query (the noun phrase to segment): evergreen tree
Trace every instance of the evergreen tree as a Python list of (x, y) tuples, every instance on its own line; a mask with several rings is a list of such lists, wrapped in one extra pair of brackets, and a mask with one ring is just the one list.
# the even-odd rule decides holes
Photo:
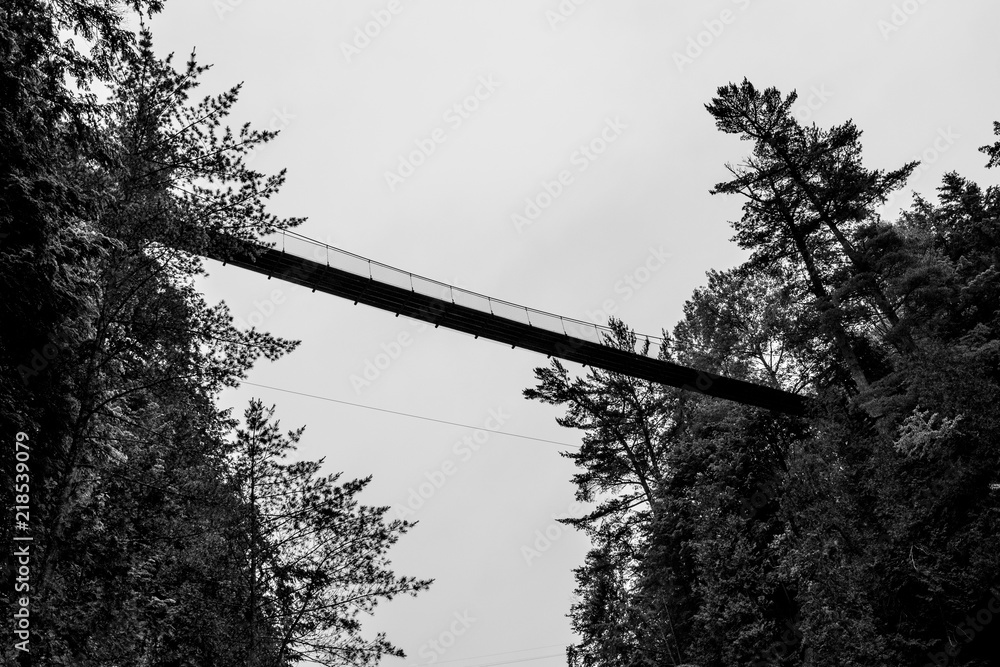
[[(568, 408), (560, 424), (587, 429), (575, 479), (581, 489), (619, 489), (592, 515), (575, 523), (591, 536), (594, 548), (577, 572), (579, 601), (570, 611), (580, 642), (568, 651), (569, 664), (593, 667), (643, 664), (860, 666), (914, 664), (997, 665), (1000, 628), (974, 619), (996, 596), (1000, 557), (997, 402), (1000, 398), (998, 243), (1000, 236), (1000, 189), (980, 187), (956, 174), (945, 175), (936, 204), (920, 198), (892, 224), (879, 218), (874, 208), (903, 183), (913, 164), (886, 173), (861, 167), (860, 132), (849, 122), (827, 130), (801, 127), (788, 113), (796, 97), (744, 83), (723, 87), (708, 108), (722, 130), (753, 142), (753, 152), (714, 193), (741, 193), (747, 200), (734, 238), (753, 254), (747, 263), (728, 272), (710, 271), (708, 285), (695, 291), (670, 339), (668, 358), (706, 370), (813, 395), (813, 410), (804, 417), (790, 417), (661, 388), (642, 388), (648, 402), (617, 401), (622, 379), (595, 371), (577, 380), (558, 364), (536, 371), (540, 384), (525, 395)], [(633, 441), (616, 438), (616, 428), (645, 422), (648, 428)], [(617, 321), (614, 344), (631, 349), (636, 337)], [(648, 453), (645, 459), (628, 459), (628, 451)]]
[(831, 337), (856, 386), (863, 389), (872, 381), (874, 372), (864, 361), (864, 352), (855, 329), (883, 319), (884, 338), (902, 352), (913, 347), (907, 332), (899, 328), (899, 313), (886, 294), (882, 279), (872, 271), (870, 253), (859, 243), (858, 232), (874, 221), (875, 208), (904, 183), (917, 164), (912, 162), (892, 172), (870, 171), (861, 166), (860, 131), (850, 121), (829, 130), (801, 126), (790, 111), (797, 98), (794, 92), (784, 97), (773, 87), (760, 91), (747, 80), (720, 88), (709, 109), (721, 131), (755, 142), (752, 155), (740, 166), (726, 165), (735, 179), (717, 185), (712, 193), (742, 194), (747, 199), (742, 220), (734, 224), (739, 244), (754, 251), (753, 260), (760, 268), (782, 269), (790, 264), (795, 271), (804, 270), (806, 278), (800, 292), (814, 297), (824, 331)]
[[(0, 422), (8, 433), (26, 432), (30, 443), (32, 562), (30, 656), (5, 644), (4, 659), (68, 665), (291, 664), (312, 632), (329, 631), (312, 651), (344, 649), (344, 655), (361, 662), (395, 650), (384, 640), (324, 645), (330, 637), (353, 639), (353, 614), (368, 609), (396, 583), (378, 559), (405, 526), (380, 523), (380, 510), (351, 504), (363, 481), (329, 489), (333, 500), (314, 503), (316, 529), (366, 528), (372, 558), (349, 561), (317, 544), (322, 563), (270, 546), (260, 554), (285, 557), (284, 616), (260, 590), (269, 580), (247, 576), (246, 553), (231, 549), (249, 506), (232, 479), (232, 419), (214, 405), (222, 388), (236, 386), (258, 358), (277, 359), (296, 345), (256, 330), (238, 331), (224, 303), (209, 306), (193, 286), (203, 269), (199, 256), (223, 234), (252, 240), (300, 222), (271, 216), (264, 205), (283, 183), (284, 172), (268, 177), (245, 166), (247, 152), (276, 135), (244, 126), (234, 133), (223, 124), (236, 101), (239, 87), (194, 103), (188, 101), (204, 69), (191, 58), (180, 70), (154, 54), (150, 32), (123, 29), (124, 2), (0, 2), (0, 139), (0, 281), (9, 295), (2, 302), (4, 327), (0, 331)], [(368, 596), (323, 607), (320, 593), (360, 586), (357, 563), (377, 584)], [(8, 506), (14, 478), (10, 457), (0, 467)], [(232, 639), (249, 635), (264, 638), (251, 652)], [(160, 2), (128, 3), (135, 12), (158, 12)], [(81, 36), (93, 47), (84, 55), (64, 35)], [(111, 91), (101, 98), (89, 91), (97, 82)], [(12, 525), (0, 529), (9, 544)]]
[(282, 434), (270, 408), (255, 399), (244, 413), (245, 428), (238, 431), (230, 460), (230, 483), (239, 495), (244, 510), (237, 518), (232, 543), (239, 549), (245, 581), (240, 602), (245, 606), (245, 619), (239, 635), (246, 666), (277, 667), (302, 661), (328, 665), (376, 665), (384, 655), (403, 657), (404, 653), (389, 642), (383, 632), (368, 640), (361, 635), (360, 613), (370, 614), (379, 602), (403, 594), (414, 595), (428, 587), (432, 581), (396, 576), (388, 568), (386, 552), (413, 524), (398, 519), (386, 524), (384, 517), (389, 508), (360, 506), (356, 497), (369, 484), (371, 477), (336, 485), (340, 474), (320, 475), (323, 460), (288, 462), (304, 429)]

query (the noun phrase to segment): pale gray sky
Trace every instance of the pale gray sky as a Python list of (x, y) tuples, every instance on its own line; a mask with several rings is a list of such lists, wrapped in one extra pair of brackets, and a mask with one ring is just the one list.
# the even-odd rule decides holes
[[(255, 154), (252, 165), (267, 172), (289, 167), (289, 182), (272, 211), (310, 219), (299, 231), (355, 253), (493, 296), (585, 320), (611, 309), (639, 331), (654, 333), (677, 322), (682, 304), (710, 268), (728, 268), (744, 257), (728, 239), (741, 202), (707, 194), (750, 146), (718, 132), (704, 107), (718, 86), (747, 77), (757, 85), (799, 90), (801, 118), (827, 126), (853, 117), (863, 131), (868, 165), (891, 169), (918, 155), (930, 158), (911, 186), (930, 195), (945, 171), (956, 169), (986, 185), (998, 182), (976, 147), (993, 142), (991, 122), (1000, 119), (996, 84), (1000, 54), (995, 47), (1000, 5), (986, 0), (697, 1), (609, 0), (379, 0), (348, 2), (237, 0), (172, 0), (152, 25), (161, 51), (190, 52), (215, 68), (203, 79), (205, 94), (245, 81), (242, 99), (232, 123), (284, 129), (280, 138)], [(295, 354), (254, 370), (251, 382), (470, 425), (448, 426), (248, 386), (223, 397), (241, 410), (252, 395), (278, 404), (283, 426), (307, 425), (302, 455), (327, 458), (328, 469), (375, 478), (363, 501), (403, 509), (424, 482), (445, 480), (411, 516), (421, 524), (391, 552), (397, 573), (438, 579), (428, 593), (382, 606), (369, 628), (386, 632), (410, 657), (385, 664), (483, 665), (525, 660), (538, 667), (563, 666), (562, 646), (574, 641), (566, 616), (573, 587), (571, 569), (581, 564), (588, 542), (553, 521), (574, 512), (570, 466), (554, 444), (505, 436), (489, 428), (574, 445), (578, 437), (554, 424), (558, 411), (520, 397), (544, 357), (410, 321), (213, 263), (202, 286), (211, 301), (226, 300), (236, 317), (260, 319), (272, 333), (304, 341)], [(527, 551), (547, 529), (555, 540), (528, 563)], [(665, 253), (670, 257), (650, 274), (636, 270)], [(430, 640), (451, 644), (435, 652)], [(483, 442), (477, 452), (462, 441)]]

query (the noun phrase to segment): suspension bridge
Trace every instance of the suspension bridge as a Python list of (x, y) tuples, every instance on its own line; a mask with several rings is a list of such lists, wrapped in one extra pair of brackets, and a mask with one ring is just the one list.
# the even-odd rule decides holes
[(620, 349), (612, 344), (611, 330), (605, 326), (558, 315), (497, 299), (407, 272), (337, 248), (286, 230), (270, 245), (240, 241), (224, 235), (217, 236), (205, 255), (212, 259), (349, 300), (467, 334), (573, 362), (722, 399), (789, 414), (804, 414), (807, 400), (802, 396), (771, 387), (697, 370), (661, 358), (662, 338), (640, 336), (645, 353)]

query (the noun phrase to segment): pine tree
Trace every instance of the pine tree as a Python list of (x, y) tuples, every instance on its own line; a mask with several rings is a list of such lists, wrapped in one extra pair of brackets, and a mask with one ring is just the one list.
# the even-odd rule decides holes
[(804, 292), (811, 294), (822, 317), (821, 324), (833, 341), (857, 388), (866, 388), (874, 378), (872, 370), (866, 366), (853, 328), (881, 317), (886, 339), (900, 352), (912, 350), (913, 343), (907, 332), (899, 327), (899, 310), (887, 297), (883, 279), (872, 271), (870, 254), (859, 242), (859, 232), (875, 220), (875, 208), (904, 183), (917, 164), (911, 162), (892, 172), (870, 171), (861, 166), (860, 132), (850, 121), (827, 130), (801, 126), (790, 111), (797, 98), (794, 92), (784, 97), (774, 87), (760, 91), (745, 79), (740, 85), (732, 84), (719, 88), (716, 98), (707, 107), (721, 131), (755, 142), (752, 155), (740, 166), (726, 165), (735, 179), (717, 185), (712, 193), (742, 194), (747, 199), (742, 220), (735, 223), (739, 245), (754, 250), (754, 261), (760, 266), (788, 266), (805, 272)]

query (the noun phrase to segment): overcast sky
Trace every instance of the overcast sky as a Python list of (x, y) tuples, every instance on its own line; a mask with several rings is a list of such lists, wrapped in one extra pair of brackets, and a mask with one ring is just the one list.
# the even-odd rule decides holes
[[(250, 164), (266, 173), (288, 167), (288, 184), (271, 209), (280, 215), (309, 217), (298, 231), (346, 250), (474, 291), (572, 317), (603, 320), (612, 311), (641, 333), (673, 328), (683, 303), (710, 268), (728, 269), (743, 259), (727, 221), (739, 217), (741, 201), (707, 194), (750, 146), (717, 131), (704, 107), (719, 86), (747, 77), (758, 86), (800, 91), (799, 118), (827, 126), (853, 118), (861, 130), (869, 167), (892, 169), (915, 157), (927, 160), (907, 189), (932, 194), (943, 173), (954, 169), (984, 185), (998, 182), (977, 147), (993, 141), (991, 121), (1000, 120), (997, 92), (999, 4), (987, 0), (685, 1), (621, 0), (381, 0), (346, 2), (239, 0), (172, 0), (152, 25), (160, 49), (214, 64), (201, 89), (207, 95), (243, 80), (242, 100), (230, 122), (283, 130), (280, 137), (257, 152)], [(553, 521), (582, 511), (573, 503), (572, 466), (558, 455), (579, 438), (553, 421), (560, 411), (521, 398), (543, 356), (421, 324), (210, 262), (210, 277), (200, 284), (211, 301), (225, 300), (236, 317), (303, 343), (291, 356), (253, 370), (250, 386), (223, 395), (240, 412), (252, 396), (276, 404), (284, 427), (307, 425), (301, 453), (348, 477), (375, 476), (362, 501), (404, 510), (421, 523), (390, 552), (397, 573), (437, 579), (430, 592), (380, 606), (369, 631), (384, 630), (410, 657), (383, 664), (497, 665), (515, 661), (542, 667), (565, 665), (562, 648), (574, 640), (566, 614), (588, 541)], [(287, 390), (467, 425), (453, 426), (291, 394)]]

